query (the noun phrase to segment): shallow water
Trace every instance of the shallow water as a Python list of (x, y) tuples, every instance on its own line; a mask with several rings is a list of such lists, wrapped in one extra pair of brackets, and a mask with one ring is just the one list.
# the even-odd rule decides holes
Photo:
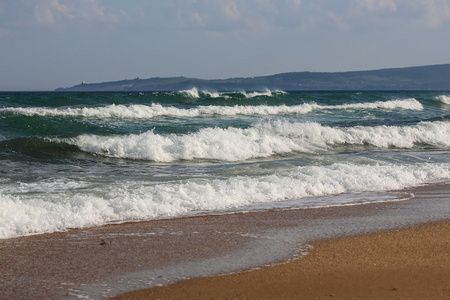
[[(283, 262), (308, 253), (311, 242), (319, 240), (365, 234), (373, 232), (398, 229), (429, 222), (448, 220), (450, 215), (450, 186), (449, 181), (393, 193), (399, 195), (411, 195), (411, 198), (398, 198), (399, 202), (387, 203), (374, 203), (377, 205), (356, 205), (344, 208), (334, 206), (329, 208), (282, 211), (267, 211), (252, 216), (248, 215), (239, 218), (241, 228), (237, 231), (227, 222), (222, 218), (219, 223), (209, 222), (205, 227), (214, 229), (219, 238), (230, 240), (230, 235), (238, 235), (246, 239), (244, 245), (237, 249), (232, 250), (224, 254), (220, 253), (196, 260), (185, 257), (183, 261), (145, 270), (125, 273), (107, 278), (99, 282), (85, 285), (71, 291), (70, 295), (74, 298), (83, 298), (93, 299), (109, 297), (131, 291), (164, 285), (189, 278), (209, 276), (236, 272), (271, 264)], [(168, 232), (165, 234), (187, 235), (191, 233), (180, 228), (175, 232)], [(273, 220), (272, 226), (267, 227), (266, 218)], [(197, 236), (208, 235), (199, 229)], [(184, 245), (179, 245), (177, 249), (182, 249)], [(190, 237), (195, 241), (196, 237)]]

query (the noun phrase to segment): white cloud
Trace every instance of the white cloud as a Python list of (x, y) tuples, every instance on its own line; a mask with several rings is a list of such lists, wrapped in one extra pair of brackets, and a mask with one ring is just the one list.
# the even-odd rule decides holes
[(356, 6), (359, 10), (359, 12), (362, 17), (370, 17), (367, 13), (372, 14), (377, 14), (389, 12), (397, 14), (395, 18), (404, 23), (409, 23), (413, 24), (416, 20), (430, 28), (440, 28), (446, 21), (450, 20), (450, 0), (352, 0), (357, 2)]
[(374, 12), (382, 10), (395, 11), (397, 10), (397, 7), (395, 3), (395, 0), (357, 0), (358, 4), (363, 7), (367, 9), (370, 12)]
[(112, 22), (116, 22), (118, 17), (113, 14), (106, 12), (105, 7), (101, 5), (99, 0), (80, 0), (76, 1), (62, 0), (39, 0), (35, 2), (34, 9), (34, 17), (36, 22), (41, 25), (58, 25), (73, 22), (89, 22), (93, 21)]
[(292, 7), (296, 9), (300, 8), (301, 4), (302, 1), (300, 0), (292, 0), (287, 2), (291, 5), (292, 5)]
[(239, 18), (241, 14), (237, 7), (236, 2), (237, 1), (228, 1), (223, 4), (224, 11), (225, 15), (228, 19), (237, 19)]
[(425, 15), (424, 18), (425, 22), (429, 27), (434, 28), (440, 27), (446, 20), (450, 19), (450, 5), (448, 1), (442, 0), (421, 0), (420, 2), (422, 6), (425, 11)]
[[(155, 3), (146, 6), (145, 15), (152, 15), (152, 10), (154, 11), (162, 8), (167, 18), (154, 26), (160, 26), (173, 27), (176, 23), (180, 28), (187, 29), (200, 28), (203, 30), (211, 32), (231, 32), (235, 31), (246, 32), (263, 32), (279, 26), (285, 26), (286, 24), (298, 26), (300, 22), (297, 14), (300, 10), (302, 2), (299, 0), (217, 0), (213, 1), (209, 0), (185, 1), (187, 0), (166, 0), (165, 4)], [(159, 21), (159, 16), (155, 16)]]
[[(94, 25), (97, 29), (100, 24), (115, 24), (115, 26), (133, 24), (129, 14), (122, 9), (118, 8), (117, 2), (110, 0), (102, 2), (102, 0), (0, 0), (0, 37), (5, 37), (15, 35), (20, 35), (28, 31), (38, 29), (64, 31), (70, 26), (77, 26), (82, 25), (87, 28), (93, 29)], [(130, 5), (125, 8), (134, 7)]]
[(342, 16), (340, 16), (332, 12), (328, 12), (327, 15), (335, 24), (341, 31), (349, 31), (350, 29), (350, 27)]

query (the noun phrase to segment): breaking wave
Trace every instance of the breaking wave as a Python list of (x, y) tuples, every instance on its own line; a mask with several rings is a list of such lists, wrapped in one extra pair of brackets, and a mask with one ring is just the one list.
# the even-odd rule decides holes
[(416, 125), (402, 127), (396, 126), (378, 126), (374, 127), (360, 126), (341, 128), (337, 128), (321, 125), (315, 122), (302, 123), (279, 120), (259, 122), (248, 129), (232, 128), (204, 128), (195, 133), (180, 135), (160, 135), (150, 131), (140, 134), (132, 134), (124, 136), (102, 136), (85, 134), (71, 139), (63, 139), (64, 142), (75, 145), (83, 151), (91, 153), (110, 157), (169, 162), (180, 160), (207, 159), (230, 161), (238, 161), (294, 152), (313, 153), (319, 151), (328, 151), (332, 146), (363, 145), (378, 148), (412, 148), (419, 143), (431, 147), (446, 148), (450, 147), (450, 122), (422, 122)]
[(450, 104), (450, 96), (444, 95), (439, 95), (441, 96), (437, 96), (435, 99), (445, 104)]
[(85, 117), (100, 118), (111, 118), (148, 119), (160, 116), (191, 117), (206, 115), (220, 115), (224, 116), (247, 115), (266, 115), (289, 114), (306, 114), (315, 110), (335, 110), (382, 109), (391, 110), (395, 109), (412, 110), (423, 110), (422, 104), (415, 99), (404, 99), (402, 100), (381, 101), (373, 102), (336, 105), (321, 105), (314, 103), (307, 103), (293, 106), (283, 105), (278, 106), (260, 105), (253, 106), (249, 105), (221, 106), (200, 106), (192, 108), (179, 108), (171, 106), (164, 106), (160, 104), (142, 105), (138, 104), (130, 105), (116, 105), (114, 104), (102, 107), (64, 108), (54, 108), (38, 107), (30, 108), (18, 107), (0, 108), (0, 112), (9, 112), (29, 116), (37, 115), (42, 116)]
[[(195, 87), (194, 88), (187, 90), (183, 90), (175, 93), (180, 93), (192, 98), (199, 98), (203, 95), (209, 96), (209, 97), (213, 98), (217, 98), (221, 97), (226, 98), (230, 98), (230, 93), (226, 92), (216, 92), (208, 91), (204, 90), (200, 91)], [(244, 96), (246, 98), (251, 98), (264, 96), (269, 97), (280, 94), (286, 94), (286, 92), (279, 90), (272, 91), (268, 89), (264, 90), (266, 91), (245, 92), (247, 91), (234, 92), (233, 94), (240, 94)]]
[[(138, 220), (145, 220), (164, 217), (173, 217), (192, 214), (199, 211), (217, 211), (237, 208), (254, 204), (296, 199), (301, 207), (310, 207), (352, 204), (352, 197), (345, 197), (347, 203), (338, 202), (334, 199), (315, 201), (307, 201), (302, 205), (301, 198), (343, 193), (391, 190), (421, 184), (425, 182), (450, 177), (449, 164), (380, 165), (366, 166), (336, 163), (328, 166), (315, 166), (299, 167), (284, 176), (277, 174), (258, 177), (238, 176), (222, 180), (192, 180), (184, 182), (170, 182), (154, 185), (145, 185), (134, 182), (116, 182), (112, 185), (98, 187), (88, 182), (79, 182), (71, 183), (70, 179), (45, 182), (29, 186), (21, 184), (19, 193), (0, 190), (0, 199), (2, 206), (0, 213), (0, 239), (47, 232), (63, 231), (67, 229), (101, 225), (111, 222)], [(370, 201), (380, 201), (378, 196)]]

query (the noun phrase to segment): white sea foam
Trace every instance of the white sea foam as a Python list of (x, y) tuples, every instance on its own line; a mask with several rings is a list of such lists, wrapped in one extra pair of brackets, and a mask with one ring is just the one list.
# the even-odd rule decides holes
[(423, 110), (423, 105), (415, 99), (405, 99), (403, 100), (397, 100), (350, 104), (338, 105), (321, 105), (314, 103), (307, 103), (299, 105), (289, 106), (284, 105), (276, 106), (262, 105), (252, 106), (246, 105), (224, 106), (201, 106), (187, 109), (170, 106), (169, 107), (154, 103), (150, 105), (110, 105), (102, 107), (64, 108), (42, 108), (38, 107), (30, 108), (0, 108), (0, 111), (8, 111), (29, 116), (33, 115), (48, 116), (53, 116), (107, 118), (149, 119), (159, 116), (192, 117), (204, 115), (221, 115), (225, 116), (246, 115), (266, 115), (289, 114), (306, 114), (315, 110), (343, 110), (352, 109), (356, 110), (361, 109), (386, 109)]
[(403, 99), (386, 101), (382, 101), (363, 103), (347, 104), (332, 106), (324, 106), (324, 108), (329, 109), (394, 109), (417, 110), (423, 110), (423, 106), (420, 102), (413, 98), (408, 99)]
[[(182, 182), (167, 182), (163, 184), (148, 185), (137, 182), (116, 182), (106, 185), (100, 185), (81, 191), (68, 188), (65, 192), (51, 189), (44, 193), (35, 193), (23, 185), (21, 193), (11, 193), (0, 189), (0, 239), (39, 233), (59, 231), (74, 228), (99, 225), (114, 221), (140, 220), (187, 215), (200, 211), (217, 211), (264, 203), (298, 199), (299, 204), (306, 197), (365, 191), (379, 191), (397, 189), (443, 178), (450, 178), (450, 164), (377, 165), (338, 164), (326, 166), (317, 166), (299, 167), (284, 175), (277, 174), (258, 177), (238, 176), (223, 180), (193, 180)], [(346, 198), (349, 202), (334, 203), (334, 197), (320, 199), (316, 203), (308, 197), (305, 207), (351, 204), (353, 200), (359, 203), (360, 199), (353, 197)]]
[(183, 93), (188, 95), (189, 97), (196, 98), (200, 98), (200, 95), (198, 89), (195, 87), (189, 90), (183, 90), (178, 93)]
[(227, 99), (231, 97), (222, 93), (216, 92), (207, 91), (203, 91), (201, 92), (207, 95), (212, 98), (218, 98), (222, 97)]
[(394, 126), (381, 126), (371, 127), (361, 126), (342, 128), (334, 128), (313, 122), (301, 123), (282, 120), (261, 121), (248, 129), (231, 128), (205, 128), (195, 133), (183, 135), (160, 135), (150, 131), (140, 134), (134, 134), (123, 136), (111, 136), (83, 135), (62, 141), (76, 145), (82, 150), (87, 152), (111, 157), (170, 162), (179, 160), (210, 159), (229, 161), (237, 161), (271, 156), (277, 154), (283, 154), (295, 151), (310, 153), (318, 151), (328, 151), (330, 147), (342, 145), (366, 145), (378, 148), (396, 147), (401, 148), (411, 148), (418, 144), (422, 144), (442, 148), (450, 148), (450, 122), (423, 122), (416, 125), (402, 127)]
[(436, 97), (435, 98), (435, 99), (445, 104), (450, 104), (450, 96), (446, 95), (441, 95)]
[(269, 97), (274, 95), (272, 94), (286, 94), (286, 92), (280, 90), (272, 91), (268, 89), (264, 90), (266, 91), (260, 92), (247, 92), (243, 91), (239, 93), (241, 93), (247, 98), (251, 98), (264, 96)]
[[(207, 95), (211, 97), (212, 98), (218, 98), (220, 97), (229, 98), (230, 96), (223, 92), (213, 92), (205, 90), (203, 90), (199, 91), (198, 88), (194, 87), (192, 89), (179, 91), (179, 93), (185, 94), (190, 97), (195, 98), (200, 98), (201, 94)], [(270, 97), (277, 94), (286, 94), (286, 92), (279, 90), (272, 91), (272, 90), (267, 89), (263, 91), (248, 92), (244, 91), (236, 92), (248, 98), (260, 97), (263, 96)]]
[(3, 189), (3, 191), (8, 193), (19, 194), (24, 192), (27, 193), (46, 193), (49, 191), (64, 191), (69, 189), (72, 190), (77, 189), (81, 189), (90, 185), (86, 182), (73, 181), (62, 178), (53, 178), (44, 181), (34, 182), (29, 183), (25, 182), (21, 182), (18, 186), (12, 186), (7, 189)]

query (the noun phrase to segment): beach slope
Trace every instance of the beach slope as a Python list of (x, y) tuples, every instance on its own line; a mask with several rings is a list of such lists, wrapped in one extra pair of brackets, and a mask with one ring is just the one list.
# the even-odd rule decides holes
[(441, 222), (412, 228), (317, 242), (307, 255), (286, 263), (241, 273), (214, 277), (192, 279), (168, 286), (134, 292), (115, 298), (115, 300), (136, 299), (328, 299), (332, 297), (339, 299), (450, 299), (450, 222)]

